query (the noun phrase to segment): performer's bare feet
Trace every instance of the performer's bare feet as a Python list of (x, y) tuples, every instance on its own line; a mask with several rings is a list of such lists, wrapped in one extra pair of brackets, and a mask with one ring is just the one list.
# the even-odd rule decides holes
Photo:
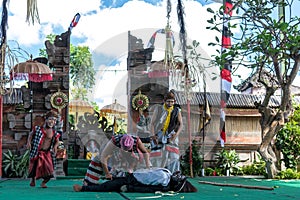
[(35, 179), (31, 180), (30, 185), (31, 187), (35, 187), (35, 180), (33, 180)]
[(46, 183), (43, 181), (41, 184), (41, 188), (47, 188)]
[(88, 186), (88, 184), (84, 179), (83, 184), (84, 186)]
[(80, 192), (82, 190), (82, 186), (81, 186), (77, 184), (76, 184), (74, 185), (73, 186), (73, 190), (76, 192)]
[(43, 181), (42, 180), (41, 187), (43, 188), (47, 188), (46, 183), (51, 179), (47, 179)]

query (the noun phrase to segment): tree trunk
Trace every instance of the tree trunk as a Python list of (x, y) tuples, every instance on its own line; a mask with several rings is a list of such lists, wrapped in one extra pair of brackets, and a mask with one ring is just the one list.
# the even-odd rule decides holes
[(268, 106), (270, 101), (270, 97), (274, 94), (275, 90), (271, 87), (267, 87), (266, 94), (265, 98), (262, 103), (257, 103), (258, 110), (261, 115), (260, 126), (261, 124), (262, 141), (258, 151), (262, 157), (262, 158), (266, 163), (266, 167), (268, 178), (273, 179), (279, 171), (280, 167), (280, 162), (278, 162), (274, 141), (276, 135), (288, 120), (289, 116), (293, 113), (292, 103), (292, 99), (290, 91), (290, 86), (292, 81), (288, 81), (289, 84), (281, 84), (281, 92), (282, 92), (280, 105), (279, 108), (271, 108)]
[(259, 109), (261, 114), (262, 114), (261, 122), (262, 136), (262, 142), (258, 150), (258, 151), (262, 157), (262, 158), (266, 163), (267, 176), (269, 179), (273, 179), (278, 172), (279, 170), (278, 160), (275, 152), (274, 141), (276, 135), (278, 131), (282, 128), (284, 119), (283, 118), (283, 114), (279, 111), (275, 112), (273, 109), (264, 107), (264, 109)]
[(273, 149), (271, 145), (268, 146), (268, 148), (261, 148), (265, 145), (261, 144), (260, 149), (259, 147), (259, 152), (265, 162), (266, 162), (267, 178), (272, 179), (273, 179), (278, 172), (279, 170), (277, 166), (277, 158)]

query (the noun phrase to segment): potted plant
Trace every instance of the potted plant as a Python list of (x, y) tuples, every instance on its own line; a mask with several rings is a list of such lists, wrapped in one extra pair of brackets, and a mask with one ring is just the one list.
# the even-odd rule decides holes
[(7, 177), (14, 178), (26, 178), (28, 174), (29, 158), (29, 150), (26, 150), (24, 154), (20, 155), (18, 155), (9, 150), (5, 153), (3, 153), (3, 170)]
[(224, 174), (225, 172), (227, 176), (228, 176), (234, 172), (238, 170), (238, 166), (237, 165), (240, 161), (239, 157), (235, 150), (228, 150), (222, 149), (220, 152), (215, 154), (217, 162), (217, 167), (223, 170)]

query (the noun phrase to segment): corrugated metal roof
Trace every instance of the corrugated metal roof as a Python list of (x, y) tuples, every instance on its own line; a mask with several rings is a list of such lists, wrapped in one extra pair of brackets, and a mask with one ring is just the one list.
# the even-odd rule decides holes
[[(243, 94), (230, 94), (229, 100), (227, 103), (227, 107), (232, 108), (255, 108), (255, 107), (254, 103), (257, 102), (262, 101), (264, 97), (263, 95)], [(207, 99), (210, 106), (220, 106), (220, 93), (207, 93)], [(191, 105), (203, 105), (204, 103), (204, 94), (202, 93), (191, 93), (191, 99), (190, 101)], [(178, 104), (182, 105), (186, 104), (187, 100), (187, 98), (184, 92), (182, 92), (176, 91), (175, 95)], [(270, 100), (269, 105), (271, 107), (277, 107), (279, 106), (281, 101), (280, 96), (272, 96)], [(296, 103), (300, 104), (300, 97), (298, 96), (297, 95), (294, 99)]]
[[(234, 108), (255, 108), (255, 107), (254, 103), (263, 100), (263, 95), (243, 94), (232, 94), (234, 93), (230, 94), (229, 100), (227, 104), (227, 107)], [(17, 88), (13, 89), (12, 93), (4, 95), (3, 98), (3, 104), (22, 104), (23, 102), (23, 94), (20, 88)], [(203, 105), (204, 103), (204, 94), (202, 93), (196, 92), (198, 93), (191, 93), (191, 99), (190, 101), (191, 105)], [(207, 99), (211, 107), (212, 106), (220, 106), (220, 93), (207, 93)], [(186, 97), (184, 92), (175, 91), (177, 92), (175, 94), (177, 102), (181, 105), (185, 105), (187, 101), (187, 97)], [(280, 96), (273, 96), (270, 101), (270, 106), (273, 107), (277, 107), (279, 106), (281, 101)], [(300, 104), (300, 96), (295, 96), (294, 101), (299, 104)]]

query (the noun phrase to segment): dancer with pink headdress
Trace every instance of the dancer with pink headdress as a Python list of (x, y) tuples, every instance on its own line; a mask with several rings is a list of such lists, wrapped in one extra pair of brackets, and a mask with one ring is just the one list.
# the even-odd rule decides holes
[(119, 175), (117, 174), (112, 174), (113, 170), (115, 173), (118, 169), (122, 169), (122, 172), (126, 173), (127, 172), (131, 173), (136, 167), (138, 163), (141, 163), (144, 159), (146, 168), (151, 168), (150, 158), (149, 160), (149, 154), (147, 150), (139, 137), (126, 134), (121, 134), (119, 135), (114, 135), (101, 152), (91, 160), (84, 179), (84, 185), (91, 185), (98, 184), (102, 174), (105, 173), (105, 178), (111, 180), (113, 177), (113, 175)]

